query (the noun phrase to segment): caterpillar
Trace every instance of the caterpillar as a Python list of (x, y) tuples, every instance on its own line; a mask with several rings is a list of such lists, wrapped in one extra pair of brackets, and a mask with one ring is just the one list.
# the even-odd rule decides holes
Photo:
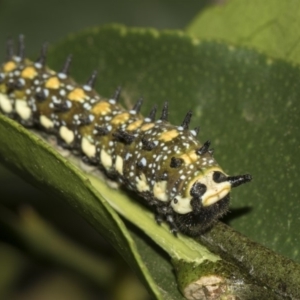
[(108, 177), (136, 192), (145, 204), (154, 210), (157, 223), (167, 222), (171, 231), (176, 235), (178, 231), (191, 236), (200, 235), (211, 227), (213, 223), (228, 211), (231, 189), (252, 180), (251, 174), (228, 176), (215, 161), (209, 140), (202, 144), (197, 139), (199, 128), (189, 129), (192, 112), (187, 113), (181, 125), (177, 126), (168, 123), (168, 102), (164, 103), (160, 117), (156, 119), (157, 106), (153, 107), (148, 116), (142, 117), (139, 112), (143, 101), (141, 97), (129, 111), (119, 105), (120, 89), (119, 87), (111, 98), (103, 98), (93, 89), (97, 74), (94, 71), (85, 84), (81, 85), (75, 82), (69, 75), (71, 56), (67, 58), (61, 70), (57, 72), (50, 69), (46, 64), (47, 45), (42, 46), (40, 57), (34, 62), (24, 57), (24, 36), (20, 35), (16, 53), (11, 39), (7, 41), (7, 57), (0, 69), (0, 108), (1, 112), (26, 127), (39, 129), (56, 137), (60, 145), (81, 157), (84, 163), (96, 165)]

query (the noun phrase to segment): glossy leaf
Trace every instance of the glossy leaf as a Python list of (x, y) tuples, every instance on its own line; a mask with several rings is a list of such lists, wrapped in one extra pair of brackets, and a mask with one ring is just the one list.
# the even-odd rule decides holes
[(224, 3), (226, 4), (213, 6), (200, 13), (194, 19), (187, 27), (187, 32), (202, 39), (223, 40), (230, 44), (247, 46), (256, 49), (273, 57), (286, 59), (300, 64), (300, 55), (299, 34), (300, 18), (299, 1), (295, 0), (290, 1), (270, 0), (261, 1), (257, 0), (248, 1), (246, 0), (231, 0)]

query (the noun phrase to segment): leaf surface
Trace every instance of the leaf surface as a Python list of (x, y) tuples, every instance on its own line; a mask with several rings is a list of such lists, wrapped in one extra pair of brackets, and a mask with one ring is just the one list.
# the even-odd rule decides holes
[(235, 45), (241, 45), (256, 49), (273, 57), (282, 58), (300, 64), (300, 45), (299, 41), (300, 11), (299, 1), (295, 0), (288, 1), (272, 0), (267, 0), (263, 1), (257, 0), (250, 1), (244, 0), (230, 0), (223, 5), (213, 6), (198, 14), (191, 23), (187, 26), (187, 32), (196, 36), (201, 39), (222, 40)]

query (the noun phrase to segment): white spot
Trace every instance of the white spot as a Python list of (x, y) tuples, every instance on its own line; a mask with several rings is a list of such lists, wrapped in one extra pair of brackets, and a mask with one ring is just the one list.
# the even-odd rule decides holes
[(155, 183), (153, 189), (153, 193), (155, 198), (164, 202), (168, 201), (168, 196), (166, 192), (167, 188), (167, 182), (165, 179), (164, 181), (160, 181)]
[(66, 103), (69, 110), (72, 106), (72, 102), (68, 100), (67, 99)]
[(35, 68), (40, 69), (42, 68), (42, 64), (37, 62), (35, 63), (34, 64)]
[(121, 156), (117, 155), (115, 164), (115, 168), (119, 174), (123, 175), (123, 160)]
[(147, 164), (146, 158), (143, 157), (140, 161), (141, 165), (145, 167)]
[(104, 168), (108, 170), (109, 169), (111, 168), (112, 164), (112, 157), (103, 149), (102, 148), (100, 155), (100, 160)]
[(158, 155), (155, 160), (157, 163), (161, 158), (163, 156), (159, 155)]
[(192, 208), (190, 204), (191, 199), (192, 198), (188, 197), (185, 198), (178, 195), (176, 197), (176, 203), (174, 202), (174, 198), (171, 202), (171, 205), (175, 212), (181, 214), (185, 214), (191, 212), (192, 212)]
[(193, 136), (197, 136), (197, 132), (195, 130), (191, 130), (190, 132)]
[(69, 129), (65, 126), (61, 126), (59, 130), (59, 133), (61, 137), (67, 144), (71, 144), (74, 140), (74, 136), (75, 138), (73, 131)]
[(128, 152), (125, 157), (125, 160), (128, 160), (131, 156), (132, 158), (132, 154)]
[(150, 190), (149, 185), (148, 185), (146, 177), (144, 173), (142, 173), (139, 178), (138, 176), (136, 179), (136, 188), (139, 192), (143, 192), (148, 191)]
[(19, 78), (17, 82), (18, 82), (18, 85), (20, 85), (22, 89), (23, 89), (26, 83), (24, 79), (23, 78)]
[(60, 104), (61, 103), (61, 99), (58, 99), (54, 94), (51, 98), (52, 102), (56, 104)]
[(84, 137), (83, 136), (81, 143), (81, 148), (84, 154), (85, 154), (89, 157), (92, 158), (90, 157), (95, 157), (96, 153), (96, 146), (89, 141), (88, 138)]
[(93, 89), (88, 85), (83, 85), (83, 89), (86, 91), (90, 91)]
[(24, 120), (28, 120), (31, 116), (31, 110), (28, 106), (27, 102), (24, 100), (20, 99), (16, 99), (15, 104), (15, 109), (18, 115)]
[(84, 109), (89, 110), (91, 109), (91, 107), (90, 103), (86, 102), (83, 104)]
[(64, 97), (66, 95), (66, 91), (63, 89), (62, 88), (59, 92), (60, 96)]
[(58, 73), (58, 75), (57, 75), (59, 79), (66, 79), (67, 77), (68, 76), (64, 73)]
[(0, 107), (4, 113), (11, 113), (13, 110), (13, 108), (10, 100), (7, 95), (0, 93)]
[(54, 126), (54, 124), (50, 119), (43, 115), (41, 115), (39, 119), (40, 120), (40, 124), (47, 129), (53, 128)]
[(89, 114), (88, 117), (90, 123), (91, 123), (95, 120), (95, 116), (91, 114)]

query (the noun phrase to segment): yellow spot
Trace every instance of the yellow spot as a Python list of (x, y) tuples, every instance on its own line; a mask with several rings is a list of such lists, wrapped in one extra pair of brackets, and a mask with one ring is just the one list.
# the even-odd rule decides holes
[(148, 183), (147, 185), (147, 180), (145, 175), (146, 174), (142, 173), (139, 178), (138, 176), (136, 179), (136, 187), (139, 192), (144, 192), (149, 191), (149, 188), (150, 190)]
[(23, 70), (21, 74), (21, 77), (25, 78), (32, 79), (37, 76), (37, 72), (35, 68), (30, 66), (31, 67), (27, 67), (24, 69)]
[(83, 102), (85, 97), (85, 92), (80, 88), (75, 88), (73, 91), (68, 94), (68, 98), (72, 101), (78, 101)]
[(71, 144), (74, 140), (75, 136), (72, 130), (68, 129), (66, 126), (61, 126), (59, 130), (60, 137), (68, 144)]
[(3, 112), (7, 113), (11, 113), (13, 110), (12, 104), (10, 100), (7, 95), (0, 93), (0, 107), (3, 111)]
[(81, 148), (84, 154), (86, 154), (89, 158), (90, 156), (90, 158), (95, 156), (96, 154), (96, 146), (89, 141), (86, 137), (83, 137), (81, 143)]
[(153, 189), (153, 194), (156, 199), (163, 201), (168, 201), (168, 196), (166, 192), (167, 188), (167, 182), (165, 179), (164, 181), (160, 181), (155, 183)]
[(138, 120), (136, 121), (135, 121), (128, 125), (126, 129), (130, 131), (136, 130), (140, 127), (143, 122), (143, 120)]
[(167, 142), (171, 141), (179, 135), (178, 131), (174, 129), (169, 131), (164, 132), (160, 135), (159, 140), (161, 140), (165, 142)]
[(193, 151), (192, 151), (188, 153), (182, 154), (184, 155), (179, 156), (179, 158), (183, 159), (185, 164), (190, 164), (194, 162), (199, 158), (196, 153), (194, 149)]
[[(171, 202), (171, 205), (175, 212), (180, 214), (184, 214), (189, 213), (193, 211), (193, 209), (190, 204), (191, 199), (192, 199), (190, 195), (187, 197), (183, 197), (179, 195), (177, 195), (175, 199), (174, 198)], [(174, 200), (176, 199), (176, 203)]]
[(54, 89), (58, 89), (60, 86), (60, 82), (58, 78), (56, 77), (53, 77), (49, 78), (46, 82), (45, 87), (47, 88)]
[(47, 129), (53, 128), (54, 127), (54, 123), (47, 117), (43, 115), (41, 115), (39, 119), (40, 119), (40, 124)]
[(130, 117), (131, 116), (127, 113), (124, 113), (120, 114), (114, 117), (111, 122), (113, 125), (117, 125), (124, 124)]
[(141, 128), (142, 131), (146, 131), (151, 129), (156, 125), (153, 123), (148, 123), (144, 124)]
[(3, 67), (4, 72), (10, 72), (14, 70), (14, 68), (15, 70), (17, 66), (15, 62), (11, 61), (10, 61), (6, 63)]
[(16, 99), (15, 104), (15, 109), (18, 115), (24, 120), (28, 120), (31, 116), (32, 111), (31, 110), (28, 106), (26, 101), (21, 99)]
[(121, 156), (117, 155), (115, 164), (115, 168), (119, 174), (123, 175), (123, 160)]
[(94, 113), (100, 115), (98, 114), (105, 115), (111, 112), (111, 105), (107, 102), (103, 101), (98, 103), (94, 106), (93, 105), (92, 112)]
[(102, 148), (100, 155), (100, 160), (103, 166), (106, 170), (110, 169), (112, 165), (112, 157), (103, 149)]

